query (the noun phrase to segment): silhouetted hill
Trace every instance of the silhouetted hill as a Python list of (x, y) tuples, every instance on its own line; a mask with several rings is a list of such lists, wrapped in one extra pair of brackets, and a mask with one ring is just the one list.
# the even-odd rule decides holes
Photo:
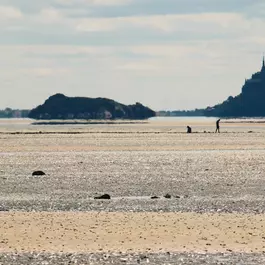
[(229, 117), (261, 117), (265, 116), (265, 62), (263, 57), (263, 62), (262, 66), (261, 71), (256, 73), (252, 75), (251, 79), (245, 80), (245, 84), (243, 85), (241, 94), (235, 97), (230, 96), (227, 100), (220, 104), (216, 105), (213, 107), (208, 107), (204, 112), (204, 116)]
[(124, 105), (113, 100), (105, 98), (96, 98), (74, 97), (68, 97), (62, 94), (56, 94), (47, 99), (43, 105), (41, 105), (30, 111), (29, 118), (38, 119), (146, 119), (155, 116), (156, 114), (154, 111), (147, 107), (146, 107), (139, 103), (132, 105)]

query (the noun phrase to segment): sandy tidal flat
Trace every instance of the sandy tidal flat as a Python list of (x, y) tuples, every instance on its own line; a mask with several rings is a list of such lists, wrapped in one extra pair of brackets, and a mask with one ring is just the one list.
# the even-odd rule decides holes
[[(185, 134), (186, 120), (181, 122), (169, 123), (154, 122), (140, 125), (70, 126), (66, 127), (42, 126), (35, 126), (7, 123), (0, 126), (0, 264), (130, 264), (188, 264), (260, 264), (264, 264), (265, 232), (265, 180), (264, 176), (265, 144), (265, 133), (263, 124), (221, 124), (222, 134), (214, 134), (214, 123), (196, 121), (191, 125), (197, 133), (189, 135)], [(111, 200), (101, 201), (92, 198), (105, 193), (111, 194)], [(43, 170), (47, 175), (40, 177), (32, 177), (33, 170)], [(162, 197), (167, 193), (173, 196), (169, 200)], [(160, 198), (155, 200), (150, 199), (155, 195)]]
[(134, 253), (149, 252), (153, 253), (160, 252), (188, 252), (209, 253), (230, 252), (259, 253), (265, 251), (265, 215), (229, 214), (207, 214), (185, 213), (133, 213), (75, 212), (45, 213), (1, 213), (0, 240), (0, 252), (54, 252), (77, 253), (120, 252)]

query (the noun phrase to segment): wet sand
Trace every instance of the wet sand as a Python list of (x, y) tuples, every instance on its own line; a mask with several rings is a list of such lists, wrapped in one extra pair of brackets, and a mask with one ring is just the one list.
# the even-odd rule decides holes
[[(265, 127), (261, 124), (220, 124), (224, 133), (214, 135), (214, 125), (207, 121), (200, 122), (196, 120), (191, 125), (199, 132), (189, 135), (185, 134), (185, 121), (171, 122), (162, 122), (155, 121), (148, 124), (83, 126), (73, 127), (31, 126), (22, 122), (14, 125), (0, 125), (0, 264), (140, 264), (175, 264), (238, 264), (264, 264), (265, 232), (265, 181), (264, 177), (265, 143)], [(109, 193), (112, 199), (107, 201), (94, 200), (93, 196)], [(47, 174), (42, 177), (32, 177), (33, 170), (42, 170)], [(162, 197), (167, 193), (173, 196), (170, 200)], [(153, 195), (160, 196), (157, 200), (150, 199)]]

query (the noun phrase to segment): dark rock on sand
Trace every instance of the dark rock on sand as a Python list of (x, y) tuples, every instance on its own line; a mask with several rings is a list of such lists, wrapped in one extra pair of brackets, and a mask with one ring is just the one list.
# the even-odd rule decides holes
[(109, 194), (105, 194), (101, 196), (94, 197), (94, 199), (104, 199), (108, 200), (111, 199), (111, 198)]
[(151, 199), (159, 199), (159, 197), (157, 196), (152, 196)]
[(170, 194), (166, 194), (164, 197), (164, 198), (169, 199), (171, 199), (172, 196)]
[(32, 176), (42, 176), (47, 175), (42, 171), (34, 171), (32, 174)]

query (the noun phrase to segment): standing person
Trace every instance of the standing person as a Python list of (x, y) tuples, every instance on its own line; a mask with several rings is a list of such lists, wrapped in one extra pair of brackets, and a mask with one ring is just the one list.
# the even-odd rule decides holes
[(221, 119), (218, 119), (216, 122), (216, 129), (215, 133), (218, 133), (216, 132), (220, 133), (220, 125), (219, 124)]
[(189, 126), (187, 126), (187, 133), (192, 133), (192, 128)]

